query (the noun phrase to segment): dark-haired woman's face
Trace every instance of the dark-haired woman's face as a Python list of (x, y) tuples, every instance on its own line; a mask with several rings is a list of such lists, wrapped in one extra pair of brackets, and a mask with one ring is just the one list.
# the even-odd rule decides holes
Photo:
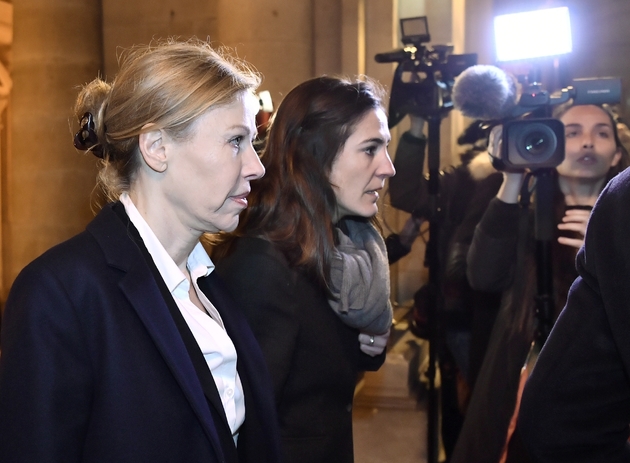
[(335, 193), (338, 207), (335, 221), (347, 216), (373, 217), (378, 211), (378, 204), (379, 192), (383, 189), (385, 180), (396, 173), (386, 147), (391, 139), (386, 116), (382, 109), (376, 109), (368, 112), (359, 122), (333, 163), (329, 179)]
[(578, 105), (572, 107), (564, 113), (560, 119), (565, 126), (565, 160), (556, 168), (560, 176), (581, 179), (601, 179), (606, 176), (610, 168), (619, 162), (622, 152), (617, 148), (611, 119), (609, 115), (598, 106), (590, 105)]

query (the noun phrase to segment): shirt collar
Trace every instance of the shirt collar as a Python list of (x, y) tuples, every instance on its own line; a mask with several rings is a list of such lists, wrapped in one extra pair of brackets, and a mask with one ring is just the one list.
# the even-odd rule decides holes
[[(120, 199), (131, 222), (136, 227), (162, 278), (167, 286), (168, 290), (172, 293), (184, 282), (188, 288), (187, 279), (175, 263), (148, 224), (136, 208), (127, 192), (122, 192)], [(193, 279), (208, 276), (214, 269), (214, 264), (199, 241), (187, 259), (187, 266)]]

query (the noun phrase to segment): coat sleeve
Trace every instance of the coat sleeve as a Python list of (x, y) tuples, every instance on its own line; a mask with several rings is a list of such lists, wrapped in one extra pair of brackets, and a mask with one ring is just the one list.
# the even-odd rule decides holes
[(447, 251), (445, 267), (445, 280), (459, 281), (466, 280), (467, 260), (467, 256), (474, 234), (476, 226), (480, 221), (488, 207), (489, 203), (494, 199), (502, 183), (502, 175), (499, 173), (494, 173), (483, 179), (476, 181), (472, 189), (473, 195), (468, 202), (461, 221), (454, 231), (452, 240)]
[(524, 390), (518, 424), (523, 440), (534, 455), (542, 462), (630, 462), (630, 449), (628, 445), (630, 414), (630, 295), (630, 257), (628, 208), (630, 204), (630, 177), (626, 174), (622, 181), (615, 181), (605, 190), (593, 211), (586, 234), (584, 247), (579, 251), (577, 263), (579, 276), (571, 288), (566, 305), (541, 352), (540, 356)]
[(428, 182), (424, 175), (424, 166), (426, 139), (422, 138), (417, 138), (405, 132), (399, 141), (394, 160), (394, 165), (396, 169), (396, 175), (389, 179), (389, 193), (392, 206), (396, 208), (413, 214), (418, 217), (426, 217), (429, 211), (428, 198)]
[(2, 354), (0, 362), (0, 454), (4, 462), (80, 462), (84, 434), (88, 425), (90, 404), (93, 381), (86, 345), (83, 341), (83, 331), (77, 312), (81, 308), (73, 306), (67, 293), (55, 274), (40, 264), (32, 264), (22, 271), (14, 283), (7, 301), (2, 324)]
[(520, 211), (519, 205), (513, 204), (506, 204), (495, 197), (490, 203), (480, 222), (475, 229), (471, 246), (468, 251), (466, 272), (470, 284), (473, 289), (483, 291), (503, 291), (511, 286), (514, 276), (514, 265), (516, 261)]

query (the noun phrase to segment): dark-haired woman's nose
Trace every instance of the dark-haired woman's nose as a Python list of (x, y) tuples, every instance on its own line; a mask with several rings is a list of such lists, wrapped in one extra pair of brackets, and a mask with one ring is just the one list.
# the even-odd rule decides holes
[(376, 175), (382, 178), (388, 178), (394, 176), (396, 172), (390, 157), (386, 149), (382, 158), (376, 173)]

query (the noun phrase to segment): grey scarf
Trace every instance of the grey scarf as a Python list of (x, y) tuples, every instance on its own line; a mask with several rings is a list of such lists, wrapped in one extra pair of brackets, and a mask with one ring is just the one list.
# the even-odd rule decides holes
[(370, 222), (349, 219), (344, 221), (348, 231), (348, 236), (338, 228), (336, 229), (339, 242), (334, 254), (331, 266), (331, 291), (336, 300), (329, 300), (330, 306), (346, 324), (363, 332), (374, 334), (383, 334), (391, 327), (393, 314), (390, 298), (390, 280), (388, 259), (384, 239)]

